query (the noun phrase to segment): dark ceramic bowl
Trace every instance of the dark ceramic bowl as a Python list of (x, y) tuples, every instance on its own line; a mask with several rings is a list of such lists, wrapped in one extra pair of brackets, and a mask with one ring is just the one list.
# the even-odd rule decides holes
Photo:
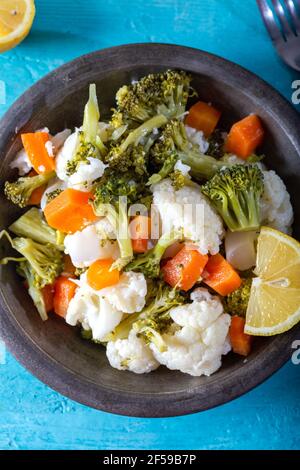
[[(101, 105), (102, 116), (108, 114), (114, 103), (115, 92), (122, 85), (149, 73), (171, 68), (183, 69), (191, 72), (194, 78), (193, 84), (203, 99), (212, 102), (223, 111), (223, 125), (228, 126), (234, 121), (251, 112), (257, 113), (263, 120), (267, 133), (264, 151), (268, 157), (265, 161), (281, 175), (288, 187), (295, 210), (294, 236), (300, 240), (300, 204), (296, 202), (300, 184), (300, 150), (299, 117), (289, 104), (272, 88), (253, 74), (230, 62), (198, 50), (177, 46), (154, 44), (140, 44), (112, 48), (81, 57), (49, 74), (26, 92), (11, 108), (0, 123), (0, 167), (1, 183), (15, 175), (9, 170), (9, 163), (21, 146), (20, 132), (29, 132), (46, 125), (53, 132), (81, 124), (84, 105), (87, 99), (89, 83), (96, 82)], [(54, 315), (45, 323), (41, 321), (15, 272), (15, 267), (11, 265), (1, 270), (1, 301), (0, 332), (8, 347), (20, 362), (42, 381), (61, 393), (77, 401), (102, 410), (125, 415), (152, 417), (179, 415), (207, 409), (226, 402), (243, 394), (266, 379), (289, 359), (293, 340), (300, 332), (299, 326), (285, 334), (268, 339), (257, 339), (253, 351), (246, 361), (240, 357), (230, 354), (224, 358), (222, 368), (212, 376), (196, 378), (177, 372), (172, 372), (162, 367), (153, 373), (140, 376), (127, 372), (120, 372), (110, 367), (103, 348), (81, 339), (77, 329), (68, 326)], [(1, 198), (1, 228), (7, 227), (18, 215), (18, 210)]]

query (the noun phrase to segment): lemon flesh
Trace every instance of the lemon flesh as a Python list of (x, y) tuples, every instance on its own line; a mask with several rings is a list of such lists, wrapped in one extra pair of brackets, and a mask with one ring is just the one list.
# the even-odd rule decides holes
[(35, 9), (34, 0), (1, 0), (0, 5), (0, 52), (6, 51), (18, 45), (29, 33), (35, 16)]
[(250, 297), (246, 316), (245, 333), (258, 336), (269, 336), (279, 334), (291, 329), (294, 325), (300, 321), (300, 243), (291, 237), (268, 227), (262, 227), (258, 240), (256, 266), (255, 273), (257, 277), (253, 279)]

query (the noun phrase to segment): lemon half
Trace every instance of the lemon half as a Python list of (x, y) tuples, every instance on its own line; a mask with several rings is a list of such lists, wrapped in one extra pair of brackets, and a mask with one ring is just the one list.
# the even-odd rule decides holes
[(35, 7), (34, 0), (0, 0), (0, 52), (6, 51), (18, 45), (29, 33), (35, 16)]
[(257, 277), (253, 279), (248, 307), (246, 315), (245, 333), (258, 336), (269, 336), (279, 334), (291, 329), (294, 325), (300, 321), (300, 243), (291, 237), (269, 227), (262, 227), (258, 240), (257, 251), (257, 257), (255, 273)]

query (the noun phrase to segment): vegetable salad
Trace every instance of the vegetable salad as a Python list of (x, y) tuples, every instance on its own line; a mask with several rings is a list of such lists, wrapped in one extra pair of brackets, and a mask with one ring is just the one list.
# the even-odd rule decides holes
[[(222, 110), (199, 99), (186, 72), (169, 70), (157, 74), (151, 74), (121, 88), (116, 92), (116, 104), (108, 120), (101, 119), (95, 84), (90, 85), (82, 126), (74, 131), (67, 129), (53, 136), (47, 128), (21, 135), (23, 147), (10, 166), (19, 172), (19, 178), (5, 184), (4, 191), (7, 199), (26, 211), (8, 229), (1, 232), (18, 255), (2, 259), (1, 264), (16, 263), (18, 273), (42, 320), (56, 314), (70, 325), (80, 327), (82, 338), (105, 347), (108, 360), (112, 367), (140, 374), (156, 370), (160, 365), (195, 376), (210, 375), (220, 368), (223, 356), (231, 351), (246, 357), (253, 349), (253, 333), (249, 334), (251, 319), (255, 317), (257, 335), (260, 327), (273, 331), (255, 306), (254, 297), (263, 295), (257, 286), (265, 284), (258, 249), (272, 236), (280, 238), (278, 249), (295, 241), (290, 237), (293, 213), (289, 195), (281, 178), (274, 171), (266, 169), (260, 149), (266, 134), (259, 115), (251, 114), (234, 123), (231, 129), (222, 129)], [(260, 239), (263, 225), (266, 238)]]

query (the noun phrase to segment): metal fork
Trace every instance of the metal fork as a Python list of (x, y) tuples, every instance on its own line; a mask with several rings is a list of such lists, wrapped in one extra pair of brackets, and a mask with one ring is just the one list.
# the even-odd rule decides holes
[[(297, 5), (300, 10), (300, 0), (271, 0), (274, 8), (275, 14), (266, 0), (256, 0), (266, 27), (278, 53), (286, 64), (300, 72), (300, 18), (297, 12)], [(286, 9), (282, 6), (284, 5)]]

